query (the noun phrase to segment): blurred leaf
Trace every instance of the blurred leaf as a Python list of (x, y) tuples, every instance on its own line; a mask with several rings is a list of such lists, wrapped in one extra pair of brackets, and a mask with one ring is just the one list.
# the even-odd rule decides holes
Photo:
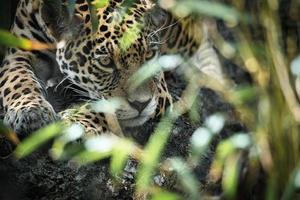
[(99, 27), (99, 21), (97, 15), (97, 11), (95, 7), (91, 5), (90, 4), (91, 14), (91, 20), (92, 28), (92, 32), (95, 33), (98, 31)]
[(170, 70), (182, 63), (183, 61), (181, 57), (177, 55), (163, 55), (158, 58), (154, 58), (143, 64), (143, 66), (136, 72), (130, 77), (128, 81), (130, 85), (130, 89), (133, 90), (143, 83), (164, 70)]
[(72, 142), (82, 137), (84, 133), (84, 129), (82, 125), (78, 124), (72, 124), (72, 125), (64, 130), (62, 135), (54, 141), (54, 142), (51, 149), (51, 154), (54, 159), (64, 159), (61, 157), (65, 157), (68, 153), (69, 155), (71, 150), (72, 152), (75, 150), (72, 150), (68, 149), (69, 152), (66, 152), (65, 147), (68, 144), (66, 143)]
[(199, 109), (200, 105), (199, 103), (201, 100), (202, 99), (198, 96), (197, 96), (191, 107), (191, 109), (189, 109), (188, 115), (192, 122), (196, 124), (196, 123), (200, 121), (201, 117), (200, 111), (199, 113), (200, 107)]
[(225, 117), (220, 114), (216, 114), (209, 116), (205, 121), (205, 125), (213, 134), (217, 134), (221, 131), (224, 126), (225, 122)]
[(22, 158), (30, 154), (31, 153), (43, 144), (50, 140), (52, 138), (62, 133), (64, 126), (60, 123), (54, 123), (50, 125), (49, 125), (44, 128), (42, 128), (37, 131), (33, 133), (22, 141), (17, 147), (15, 151), (15, 154), (17, 158)]
[(209, 116), (205, 121), (204, 126), (205, 124), (205, 127), (201, 127), (196, 130), (193, 134), (191, 138), (191, 142), (193, 155), (193, 157), (196, 161), (200, 155), (204, 152), (209, 145), (214, 135), (218, 134), (222, 129), (225, 123), (225, 121), (224, 117), (220, 114), (216, 114)]
[(53, 159), (55, 159), (55, 160), (60, 158), (63, 156), (61, 155), (65, 153), (65, 149), (64, 148), (66, 144), (64, 141), (58, 139), (57, 138), (54, 142), (50, 151), (50, 153)]
[(266, 197), (265, 199), (269, 200), (273, 200), (278, 198), (278, 191), (276, 187), (275, 179), (274, 178), (270, 178), (267, 182), (266, 186), (267, 185)]
[(88, 2), (90, 11), (91, 13), (91, 17), (92, 29), (94, 33), (98, 31), (99, 25), (99, 20), (97, 14), (98, 16), (97, 12), (98, 14), (98, 9), (100, 9), (104, 8), (109, 4), (109, 0), (89, 0)]
[(108, 99), (103, 99), (96, 101), (97, 102), (91, 104), (92, 110), (94, 110), (96, 112), (107, 113), (114, 114), (115, 112), (122, 104), (123, 99), (119, 98), (112, 98)]
[(242, 14), (237, 10), (233, 7), (230, 7), (224, 4), (219, 3), (215, 1), (197, 0), (186, 0), (184, 1), (176, 1), (175, 6), (171, 9), (175, 11), (179, 16), (187, 16), (187, 15), (192, 13), (199, 14), (204, 14), (204, 15), (216, 17), (224, 20), (233, 24), (237, 24), (237, 22), (241, 20), (245, 21), (250, 19), (243, 14)]
[(112, 153), (111, 163), (110, 168), (111, 172), (113, 175), (120, 174), (121, 172), (124, 168), (126, 161), (128, 158), (128, 156), (132, 154), (134, 148), (134, 144), (131, 142), (127, 140), (123, 139), (121, 139), (115, 146)]
[(86, 150), (82, 152), (75, 156), (72, 160), (81, 165), (87, 164), (98, 161), (99, 160), (104, 159), (112, 155), (113, 150), (114, 146), (118, 143), (119, 138), (113, 135), (104, 134), (99, 136), (95, 136), (87, 138), (84, 144)]
[(181, 199), (177, 194), (166, 191), (162, 191), (160, 190), (159, 192), (155, 192), (152, 196), (151, 200), (179, 200)]
[(210, 143), (210, 142), (212, 138), (212, 134), (208, 129), (204, 128), (198, 128), (193, 134), (191, 138), (191, 140), (192, 150), (195, 155), (196, 156), (197, 156), (204, 152), (204, 151)]
[(248, 148), (251, 144), (250, 136), (248, 134), (240, 133), (241, 134), (236, 134), (224, 141), (223, 141), (218, 145), (217, 150), (217, 157), (222, 160), (223, 160), (231, 154), (237, 149), (244, 149)]
[(295, 187), (300, 188), (300, 169), (299, 168), (297, 169), (295, 174), (297, 175), (293, 176), (294, 178), (294, 183)]
[(236, 193), (238, 182), (237, 184), (239, 172), (239, 155), (238, 150), (242, 149), (246, 149), (251, 147), (251, 140), (249, 134), (240, 133), (232, 136), (224, 141), (221, 142), (217, 147), (216, 153), (216, 157), (212, 165), (211, 170), (211, 178), (216, 181), (220, 179), (220, 176), (222, 172), (222, 168), (224, 167), (222, 182), (224, 191), (228, 199), (233, 199)]
[(292, 60), (290, 68), (291, 68), (291, 70), (292, 74), (296, 76), (300, 76), (300, 55), (299, 55), (294, 59)]
[(235, 197), (237, 190), (238, 183), (239, 167), (238, 156), (236, 155), (232, 155), (228, 157), (224, 166), (225, 166), (223, 174), (222, 183), (225, 195), (227, 198), (225, 199), (235, 199)]
[(163, 70), (172, 70), (179, 66), (179, 65), (183, 64), (184, 60), (180, 55), (176, 55), (177, 54), (173, 55), (163, 55), (158, 58), (158, 62), (160, 66), (161, 66)]
[(74, 157), (84, 151), (85, 149), (83, 144), (78, 142), (74, 142), (66, 144), (63, 143), (59, 140), (55, 140), (55, 141), (51, 149), (50, 148), (50, 153), (51, 157), (55, 160), (69, 160), (73, 157)]
[(101, 8), (105, 8), (109, 3), (109, 0), (93, 0), (92, 3), (93, 6), (97, 9)]
[(236, 134), (230, 138), (230, 140), (234, 147), (240, 149), (245, 149), (249, 147), (250, 147), (251, 143), (251, 139), (249, 134), (241, 133), (237, 134)]
[(127, 9), (133, 6), (133, 4), (137, 2), (137, 0), (124, 0), (122, 4), (120, 5), (124, 8), (128, 8)]
[(120, 48), (123, 52), (126, 52), (129, 47), (140, 37), (141, 27), (142, 29), (141, 25), (136, 22), (132, 25), (132, 26), (128, 28), (126, 32), (124, 32), (122, 36), (118, 41)]
[(182, 159), (178, 158), (172, 158), (170, 161), (171, 165), (174, 170), (178, 175), (179, 180), (182, 186), (188, 195), (189, 195), (190, 199), (198, 199), (199, 195), (199, 191), (198, 190), (199, 184), (197, 180), (196, 179), (195, 175), (193, 175), (191, 171), (188, 167), (186, 163)]
[(60, 139), (61, 140), (67, 143), (68, 142), (74, 141), (78, 139), (83, 136), (84, 132), (84, 127), (80, 124), (74, 123), (76, 124), (72, 124), (71, 126), (64, 130), (63, 134)]
[(53, 45), (49, 44), (42, 43), (37, 41), (33, 41), (23, 38), (14, 36), (14, 35), (9, 32), (4, 30), (0, 30), (0, 45), (2, 45), (10, 47), (17, 47), (26, 50), (41, 50), (54, 48)]
[(79, 165), (84, 165), (88, 164), (101, 160), (108, 158), (110, 155), (111, 157), (111, 152), (109, 151), (102, 152), (100, 151), (88, 151), (86, 150), (79, 153), (72, 158), (72, 161)]
[(69, 15), (72, 19), (72, 17), (74, 14), (76, 0), (70, 0), (66, 1), (68, 2), (67, 6)]
[(116, 143), (118, 142), (119, 138), (111, 134), (103, 134), (99, 136), (88, 137), (84, 143), (87, 150), (90, 151), (108, 152), (111, 152)]
[(161, 153), (170, 134), (170, 133), (172, 126), (172, 120), (169, 119), (165, 117), (161, 120), (146, 146), (144, 152), (144, 153), (141, 159), (141, 164), (139, 168), (136, 181), (137, 183), (137, 190), (140, 191), (147, 190), (150, 184), (152, 175), (153, 175), (156, 166), (159, 161)]
[(280, 199), (284, 200), (287, 200), (295, 198), (295, 193), (300, 187), (300, 168), (298, 167), (290, 174), (288, 183), (287, 183), (285, 188), (283, 192), (282, 198)]
[(132, 90), (135, 90), (137, 87), (156, 74), (161, 71), (161, 67), (157, 61), (158, 60), (152, 60), (148, 62), (147, 62), (136, 72), (130, 77), (128, 81), (130, 86), (131, 91)]
[(229, 97), (234, 104), (237, 105), (242, 105), (256, 98), (258, 94), (257, 88), (256, 88), (252, 86), (245, 86), (236, 89), (231, 97)]
[(15, 144), (19, 144), (19, 142), (20, 142), (18, 137), (16, 133), (11, 129), (4, 125), (2, 121), (0, 121), (0, 137), (3, 136), (7, 138), (9, 140)]

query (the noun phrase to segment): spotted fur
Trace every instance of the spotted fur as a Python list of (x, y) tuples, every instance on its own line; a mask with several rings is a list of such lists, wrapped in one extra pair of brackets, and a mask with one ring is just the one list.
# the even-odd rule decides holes
[[(67, 1), (61, 0), (20, 0), (15, 19), (11, 32), (18, 36), (54, 45), (57, 49), (52, 49), (40, 51), (27, 51), (15, 48), (8, 49), (0, 71), (0, 96), (5, 112), (4, 122), (11, 127), (19, 134), (28, 133), (57, 119), (58, 114), (54, 110), (52, 106), (47, 100), (45, 85), (54, 77), (61, 77), (60, 80), (68, 80), (78, 88), (76, 91), (91, 101), (113, 97), (123, 97), (122, 105), (115, 113), (121, 126), (139, 126), (158, 113), (163, 113), (166, 106), (173, 101), (168, 91), (163, 72), (154, 79), (149, 80), (133, 90), (128, 83), (128, 79), (148, 60), (157, 54), (176, 53), (182, 53), (189, 56), (196, 50), (200, 40), (190, 34), (191, 23), (187, 19), (183, 23), (166, 12), (161, 10), (159, 15), (151, 0), (137, 0), (128, 8), (124, 9), (123, 0), (110, 0), (109, 4), (95, 11), (98, 18), (98, 28), (92, 25), (90, 6), (86, 0), (76, 0), (74, 14), (69, 13), (67, 7)], [(59, 114), (64, 121), (80, 123), (86, 128), (87, 132), (97, 133), (114, 132), (113, 128), (104, 113), (93, 112), (88, 106), (84, 105), (77, 109), (68, 109)], [(135, 24), (142, 27), (136, 39), (127, 49), (122, 48), (119, 41)]]

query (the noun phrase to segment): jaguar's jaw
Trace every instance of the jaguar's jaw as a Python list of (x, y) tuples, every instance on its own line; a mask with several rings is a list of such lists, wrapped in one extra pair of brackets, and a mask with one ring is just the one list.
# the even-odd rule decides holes
[(119, 120), (121, 126), (124, 127), (135, 127), (143, 125), (143, 124), (151, 118), (151, 116), (143, 116), (139, 115), (139, 116), (133, 118), (127, 119)]

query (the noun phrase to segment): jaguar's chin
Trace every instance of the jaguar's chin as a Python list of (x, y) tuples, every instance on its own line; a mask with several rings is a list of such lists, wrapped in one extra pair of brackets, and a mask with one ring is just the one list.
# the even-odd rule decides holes
[(139, 115), (139, 116), (132, 118), (119, 120), (121, 126), (124, 127), (135, 127), (143, 125), (143, 124), (149, 120), (151, 116), (145, 116)]
[(155, 113), (157, 105), (155, 98), (154, 97), (142, 112), (140, 112), (135, 109), (128, 104), (123, 106), (123, 109), (118, 110), (116, 113), (119, 120), (120, 125), (123, 127), (135, 127), (143, 125), (146, 122), (152, 117), (156, 114)]

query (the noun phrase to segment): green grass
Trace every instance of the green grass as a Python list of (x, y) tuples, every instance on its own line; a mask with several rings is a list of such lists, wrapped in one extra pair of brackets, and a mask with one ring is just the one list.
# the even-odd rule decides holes
[[(212, 116), (213, 123), (207, 121), (195, 131), (191, 139), (190, 156), (186, 158), (169, 158), (168, 162), (162, 161), (161, 156), (171, 132), (174, 121), (181, 115), (190, 111), (196, 98), (198, 89), (203, 86), (209, 87), (217, 91), (225, 99), (234, 106), (240, 121), (247, 126), (248, 133), (236, 133), (231, 137), (221, 142), (216, 149), (216, 155), (212, 163), (208, 179), (211, 184), (221, 184), (226, 199), (235, 199), (239, 192), (239, 187), (244, 187), (243, 191), (251, 191), (261, 177), (266, 184), (259, 186), (264, 188), (260, 197), (264, 199), (293, 199), (300, 186), (299, 170), (300, 146), (299, 126), (300, 120), (300, 106), (294, 81), (298, 78), (300, 67), (299, 63), (296, 59), (299, 54), (299, 29), (296, 35), (293, 31), (284, 34), (282, 24), (291, 22), (285, 21), (281, 23), (280, 12), (287, 12), (292, 20), (299, 19), (300, 13), (300, 3), (296, 0), (291, 0), (289, 10), (281, 11), (279, 1), (275, 0), (263, 1), (253, 9), (246, 8), (244, 0), (227, 0), (226, 4), (221, 1), (207, 1), (196, 0), (180, 1), (170, 1), (170, 6), (164, 2), (164, 6), (179, 15), (195, 14), (199, 17), (213, 17), (224, 21), (232, 32), (235, 38), (234, 42), (229, 42), (220, 37), (219, 32), (213, 32), (212, 36), (215, 44), (222, 54), (250, 72), (253, 82), (250, 86), (227, 89), (217, 84), (213, 78), (201, 75), (194, 71), (186, 70), (187, 86), (179, 102), (175, 103), (172, 111), (167, 112), (166, 116), (160, 121), (150, 139), (143, 149), (133, 142), (123, 138), (111, 138), (102, 136), (88, 139), (79, 147), (69, 152), (65, 145), (78, 138), (65, 139), (64, 134), (68, 134), (60, 123), (51, 125), (34, 133), (20, 144), (14, 154), (20, 158), (26, 156), (50, 139), (55, 138), (52, 149), (53, 159), (71, 159), (80, 164), (88, 164), (111, 156), (111, 171), (114, 176), (121, 172), (127, 157), (132, 156), (140, 160), (136, 181), (137, 185), (137, 193), (147, 192), (151, 195), (153, 200), (160, 199), (201, 199), (204, 195), (209, 196), (198, 181), (193, 171), (195, 165), (214, 137), (223, 128), (224, 120), (222, 115)], [(176, 174), (182, 193), (160, 189), (153, 185), (152, 180), (154, 173), (166, 166), (171, 166)], [(23, 39), (17, 38), (6, 32), (0, 31), (0, 44), (26, 49), (45, 48)], [(139, 84), (155, 74), (157, 70), (161, 70), (157, 63), (153, 63), (154, 67), (150, 70), (143, 68), (135, 75), (138, 79), (133, 78), (133, 84)], [(125, 52), (139, 32), (139, 28), (133, 27), (119, 42)], [(107, 143), (106, 149), (93, 149), (93, 143), (100, 141)], [(97, 1), (96, 7), (100, 7), (107, 1)], [(247, 171), (243, 171), (246, 159)], [(8, 129), (0, 129), (4, 131), (9, 132)], [(292, 73), (290, 68), (293, 62)], [(254, 196), (259, 194), (249, 193)]]

